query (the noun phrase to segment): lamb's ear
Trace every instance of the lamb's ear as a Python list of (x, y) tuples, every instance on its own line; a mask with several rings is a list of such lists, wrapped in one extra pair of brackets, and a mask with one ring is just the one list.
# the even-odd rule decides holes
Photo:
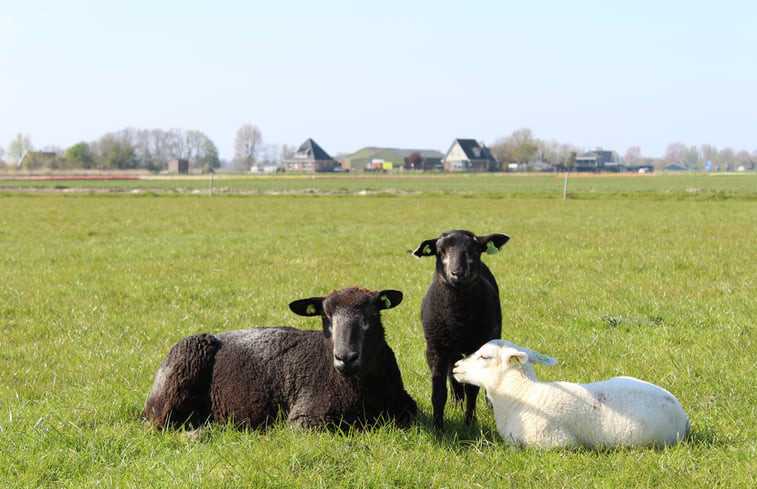
[(519, 368), (528, 362), (529, 358), (528, 354), (524, 352), (517, 350), (510, 349), (503, 351), (503, 362), (506, 366), (511, 364), (515, 365)]
[(387, 309), (394, 308), (402, 302), (403, 297), (403, 293), (397, 290), (387, 289), (387, 290), (380, 291), (377, 298), (378, 300), (379, 309)]
[(491, 255), (498, 253), (501, 248), (508, 242), (510, 238), (508, 235), (497, 233), (484, 236), (477, 236), (476, 239), (481, 243), (482, 247), (481, 251)]
[(311, 297), (313, 298), (302, 299), (291, 302), (289, 305), (290, 310), (296, 314), (303, 316), (323, 316), (323, 309), (322, 305), (324, 297)]
[(554, 366), (558, 364), (558, 360), (552, 357), (532, 351), (529, 351), (528, 358), (531, 363), (541, 363), (548, 366)]
[(424, 240), (417, 249), (412, 254), (418, 258), (426, 256), (435, 256), (437, 251), (436, 245), (437, 239)]

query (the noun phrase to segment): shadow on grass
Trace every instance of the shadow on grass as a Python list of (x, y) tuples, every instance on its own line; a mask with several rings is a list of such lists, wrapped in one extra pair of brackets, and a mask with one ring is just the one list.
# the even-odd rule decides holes
[(432, 416), (424, 412), (420, 411), (417, 416), (415, 421), (420, 430), (429, 436), (429, 440), (439, 446), (450, 449), (454, 449), (470, 447), (479, 447), (483, 445), (499, 445), (504, 443), (497, 431), (491, 427), (487, 426), (476, 419), (468, 426), (461, 417), (453, 414), (445, 419), (443, 428), (441, 432), (436, 430), (433, 426)]

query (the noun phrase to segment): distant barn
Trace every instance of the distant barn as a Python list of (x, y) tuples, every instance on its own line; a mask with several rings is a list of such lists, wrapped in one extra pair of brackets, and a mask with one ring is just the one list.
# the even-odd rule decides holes
[(168, 173), (184, 174), (188, 174), (189, 170), (189, 161), (186, 159), (173, 159), (168, 162)]

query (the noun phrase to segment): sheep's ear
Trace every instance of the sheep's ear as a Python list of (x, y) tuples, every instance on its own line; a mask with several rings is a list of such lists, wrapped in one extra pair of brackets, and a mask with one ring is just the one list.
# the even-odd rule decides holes
[(303, 316), (323, 316), (323, 309), (322, 305), (324, 297), (313, 297), (294, 301), (289, 304), (290, 310), (296, 314)]
[(379, 292), (378, 297), (378, 301), (379, 309), (387, 309), (394, 308), (402, 302), (403, 297), (403, 293), (397, 290), (387, 289)]
[(532, 351), (531, 350), (528, 356), (531, 363), (541, 363), (548, 366), (553, 366), (558, 364), (558, 360), (552, 357)]
[(516, 366), (519, 368), (527, 363), (529, 359), (528, 354), (524, 352), (518, 351), (513, 351), (512, 350), (504, 352), (504, 363), (509, 365), (511, 364)]
[(497, 233), (484, 236), (476, 236), (477, 240), (481, 243), (482, 247), (482, 252), (486, 251), (485, 252), (490, 255), (498, 253), (501, 248), (508, 242), (510, 238), (508, 235)]
[(437, 239), (424, 240), (417, 249), (412, 254), (418, 258), (426, 256), (435, 256), (437, 251), (436, 245)]

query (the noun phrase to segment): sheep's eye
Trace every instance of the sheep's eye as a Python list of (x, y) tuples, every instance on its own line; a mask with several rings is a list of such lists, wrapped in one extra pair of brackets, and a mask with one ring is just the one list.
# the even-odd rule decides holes
[(486, 361), (491, 359), (491, 357), (487, 355), (483, 354), (480, 354), (478, 357), (479, 361), (480, 360)]

